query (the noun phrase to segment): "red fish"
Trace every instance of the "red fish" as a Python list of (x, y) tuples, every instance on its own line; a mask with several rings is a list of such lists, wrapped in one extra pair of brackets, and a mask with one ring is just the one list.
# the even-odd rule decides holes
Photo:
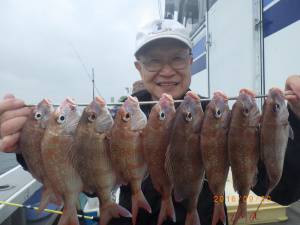
[(41, 149), (42, 147), (42, 156), (48, 177), (57, 194), (61, 196), (64, 203), (64, 209), (58, 225), (79, 225), (78, 219), (77, 219), (76, 204), (79, 194), (83, 186), (81, 178), (75, 169), (72, 160), (73, 156), (71, 151), (74, 139), (73, 136), (80, 117), (77, 111), (76, 103), (68, 97), (54, 112), (50, 117), (48, 123), (42, 142)]
[(109, 157), (109, 144), (107, 136), (113, 125), (113, 120), (106, 106), (104, 99), (100, 97), (96, 97), (91, 104), (86, 107), (81, 117), (74, 137), (75, 141), (74, 148), (73, 147), (75, 165), (84, 183), (85, 189), (92, 193), (95, 193), (99, 199), (100, 205), (100, 211), (101, 215), (100, 220), (100, 225), (106, 225), (110, 221), (112, 217), (116, 217), (123, 216), (128, 217), (132, 215), (125, 209), (114, 202), (111, 195), (112, 191), (117, 187), (117, 181), (115, 171), (113, 170), (111, 161)]
[(203, 123), (201, 130), (201, 134), (200, 143), (202, 154), (203, 162), (210, 189), (214, 196), (214, 211), (213, 215), (212, 224), (216, 225), (220, 219), (225, 225), (226, 221), (226, 217), (224, 207), (224, 195), (225, 187), (229, 169), (229, 163), (227, 147), (227, 139), (230, 117), (230, 112), (227, 99), (227, 96), (220, 92), (215, 92), (213, 98), (206, 108)]
[(232, 171), (234, 189), (239, 193), (239, 205), (236, 213), (233, 219), (233, 224), (237, 224), (239, 218), (247, 216), (247, 199), (251, 188), (256, 184), (257, 166), (259, 158), (259, 129), (260, 113), (255, 100), (255, 94), (249, 90), (245, 89), (241, 89), (238, 98), (234, 104), (232, 110), (228, 138), (228, 146), (229, 158)]
[(54, 109), (51, 102), (47, 99), (44, 99), (33, 109), (32, 114), (28, 119), (23, 128), (20, 138), (20, 149), (22, 149), (22, 155), (27, 165), (29, 170), (33, 177), (43, 184), (43, 191), (40, 205), (39, 210), (42, 211), (47, 205), (51, 201), (59, 204), (59, 198), (54, 195), (51, 185), (47, 177), (43, 162), (42, 163), (41, 146), (41, 142), (50, 116)]
[(165, 165), (165, 156), (169, 142), (172, 126), (173, 121), (175, 117), (175, 111), (174, 102), (172, 96), (167, 94), (163, 94), (159, 101), (159, 103), (154, 106), (151, 111), (146, 128), (144, 130), (144, 151), (145, 159), (147, 163), (152, 182), (154, 187), (161, 195), (161, 207), (159, 216), (158, 221), (158, 225), (161, 225), (167, 217), (171, 218), (175, 223), (175, 213), (173, 204), (172, 199), (172, 190), (170, 181), (166, 173), (164, 165)]
[(176, 201), (181, 201), (186, 209), (187, 213), (185, 223), (185, 225), (199, 225), (200, 221), (197, 209), (198, 198), (202, 188), (204, 177), (204, 166), (203, 166), (199, 142), (200, 136), (201, 125), (204, 114), (201, 106), (200, 99), (196, 93), (189, 91), (184, 98), (184, 100), (177, 109), (169, 145), (166, 155), (166, 160), (165, 164), (168, 176), (169, 176), (174, 189), (174, 196)]
[(130, 183), (132, 195), (132, 223), (135, 225), (139, 207), (143, 208), (151, 214), (151, 209), (141, 190), (141, 184), (147, 172), (147, 166), (143, 154), (143, 149), (142, 130), (145, 128), (147, 121), (145, 114), (141, 110), (137, 98), (129, 96), (123, 105), (118, 111), (114, 123), (111, 133), (111, 145), (110, 150), (113, 166), (115, 167), (119, 177), (124, 184)]
[[(285, 155), (287, 145), (289, 137), (293, 138), (293, 132), (290, 126), (288, 121), (289, 113), (285, 103), (285, 99), (284, 94), (279, 88), (273, 88), (269, 90), (268, 96), (264, 103), (263, 107), (261, 123), (260, 141), (261, 157), (262, 162), (264, 163), (268, 178), (269, 186), (267, 191), (264, 197), (268, 197), (271, 192), (276, 186), (280, 180), (282, 174)], [(256, 213), (252, 216), (255, 218), (256, 217)], [(256, 212), (259, 210), (260, 204)]]

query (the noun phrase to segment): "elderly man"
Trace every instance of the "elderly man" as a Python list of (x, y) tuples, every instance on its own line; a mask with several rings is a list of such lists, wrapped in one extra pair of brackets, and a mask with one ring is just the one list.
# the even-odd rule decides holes
[[(137, 91), (134, 95), (141, 101), (157, 100), (163, 92), (172, 95), (174, 99), (182, 99), (185, 94), (189, 89), (191, 81), (191, 74), (192, 56), (191, 51), (192, 45), (187, 32), (183, 26), (174, 20), (156, 20), (145, 26), (137, 35), (135, 56), (136, 58), (135, 66), (139, 72), (145, 88), (145, 90)], [(295, 95), (287, 96), (290, 115), (289, 120), (294, 132), (295, 138), (288, 143), (282, 179), (271, 195), (272, 200), (284, 205), (292, 203), (300, 198), (300, 177), (296, 175), (300, 174), (300, 153), (299, 149), (300, 143), (300, 76), (290, 76), (286, 81), (286, 91), (292, 91)], [(18, 152), (18, 142), (20, 131), (30, 112), (28, 108), (24, 107), (24, 102), (11, 95), (6, 95), (0, 103), (1, 127), (1, 138), (0, 150), (7, 152)], [(154, 189), (149, 177), (142, 183), (142, 189), (152, 209), (152, 215), (140, 210), (137, 223), (141, 225), (151, 224), (156, 224), (160, 208), (160, 195)], [(213, 197), (206, 180), (199, 198), (198, 211), (202, 225), (210, 225), (212, 220), (213, 206)], [(261, 167), (259, 172), (257, 185), (252, 190), (259, 195), (264, 195), (266, 191), (266, 171)], [(122, 186), (120, 194), (120, 204), (131, 210), (131, 195), (129, 186)], [(174, 202), (177, 224), (184, 224), (186, 214), (183, 205), (180, 203)], [(152, 106), (147, 105), (143, 105), (142, 109), (148, 117)], [(25, 165), (20, 153), (18, 155), (19, 162)], [(116, 223), (112, 221), (113, 224), (123, 224), (121, 221)], [(174, 224), (171, 222), (167, 221), (163, 224)]]

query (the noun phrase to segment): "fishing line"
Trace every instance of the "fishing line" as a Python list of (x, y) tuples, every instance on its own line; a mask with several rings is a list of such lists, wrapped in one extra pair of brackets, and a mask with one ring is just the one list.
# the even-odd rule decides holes
[[(19, 208), (32, 209), (30, 210), (40, 211), (38, 207), (36, 207), (29, 205), (24, 205), (16, 203), (7, 202), (3, 201), (0, 201), (0, 204)], [(84, 219), (96, 221), (98, 222), (99, 221), (99, 217), (95, 216), (88, 216), (79, 214), (76, 216), (80, 219)], [(62, 211), (47, 209), (42, 210), (42, 211), (53, 214), (62, 215), (63, 215), (63, 213)]]

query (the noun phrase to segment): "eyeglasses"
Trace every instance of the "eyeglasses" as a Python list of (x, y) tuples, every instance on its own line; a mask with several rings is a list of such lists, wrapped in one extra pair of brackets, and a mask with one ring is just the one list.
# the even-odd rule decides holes
[(191, 54), (192, 53), (187, 53), (189, 54), (182, 54), (176, 55), (172, 58), (168, 60), (164, 60), (159, 58), (145, 58), (145, 60), (139, 60), (144, 66), (147, 71), (152, 72), (156, 72), (160, 71), (163, 67), (163, 66), (167, 64), (173, 68), (173, 69), (178, 70), (185, 69), (188, 64)]

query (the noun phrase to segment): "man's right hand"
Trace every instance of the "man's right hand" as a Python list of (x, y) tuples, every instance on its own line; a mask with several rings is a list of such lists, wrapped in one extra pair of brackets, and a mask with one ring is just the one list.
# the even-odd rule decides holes
[(0, 100), (0, 151), (7, 152), (7, 153), (12, 152), (17, 152), (18, 143), (20, 135), (21, 130), (32, 110), (28, 107), (25, 107), (24, 101), (17, 99), (11, 94), (6, 94), (2, 100)]

